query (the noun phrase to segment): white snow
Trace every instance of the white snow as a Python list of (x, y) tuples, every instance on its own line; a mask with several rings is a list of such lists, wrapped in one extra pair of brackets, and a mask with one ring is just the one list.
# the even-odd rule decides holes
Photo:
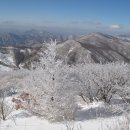
[[(0, 130), (67, 130), (66, 128), (66, 124), (64, 123), (49, 123), (48, 121), (44, 120), (32, 115), (25, 111), (20, 110), (18, 111), (13, 113), (13, 115), (6, 121), (2, 121), (0, 125)], [(81, 126), (82, 130), (107, 130), (109, 125), (110, 126), (116, 125), (116, 121), (124, 119), (122, 117), (118, 117), (118, 119), (113, 117), (114, 118), (102, 119), (104, 118), (98, 119), (90, 120), (82, 122), (80, 121), (75, 122), (71, 122), (69, 126), (73, 127), (73, 125), (75, 129), (73, 130), (78, 130), (79, 126), (80, 128)]]
[(25, 53), (26, 51), (22, 49), (20, 51), (21, 53)]
[(71, 47), (69, 51), (68, 54), (72, 52), (74, 50), (73, 46), (72, 49)]
[(14, 62), (13, 58), (10, 54), (6, 54), (0, 53), (0, 61), (1, 61), (6, 64), (10, 65), (14, 64)]
[(93, 108), (99, 107), (104, 105), (104, 103), (102, 102), (92, 102), (94, 103), (86, 104), (79, 104), (81, 103), (78, 104), (81, 109), (82, 107), (82, 110), (87, 110)]
[[(6, 121), (1, 121), (0, 124), (0, 130), (67, 130), (66, 125), (70, 126), (71, 128), (75, 128), (72, 130), (109, 130), (109, 127), (117, 124), (117, 121), (122, 121), (124, 120), (123, 116), (115, 117), (102, 118), (90, 119), (82, 121), (69, 122), (65, 123), (66, 122), (60, 123), (50, 123), (47, 121), (38, 117), (32, 115), (32, 114), (25, 110), (14, 110), (11, 114)], [(96, 102), (86, 106), (88, 105), (84, 105), (79, 106), (82, 107), (81, 111), (84, 112), (85, 112), (90, 109), (92, 109), (103, 106), (103, 103), (101, 102)], [(9, 101), (13, 98), (8, 98), (5, 100), (10, 102), (10, 106), (12, 103)], [(68, 129), (71, 130), (73, 129)]]
[[(0, 53), (0, 60), (3, 64), (4, 63), (8, 65), (12, 65), (11, 66), (15, 65), (14, 62), (13, 58), (10, 54), (6, 54)], [(0, 71), (11, 71), (12, 69), (6, 66), (2, 65), (0, 65)]]
[(12, 71), (12, 69), (8, 67), (1, 65), (0, 66), (0, 71)]

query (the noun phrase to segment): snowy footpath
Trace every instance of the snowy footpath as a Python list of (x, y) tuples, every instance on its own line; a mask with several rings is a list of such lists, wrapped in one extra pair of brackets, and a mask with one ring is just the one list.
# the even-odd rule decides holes
[[(55, 123), (50, 123), (47, 121), (34, 116), (25, 110), (17, 110), (13, 111), (6, 121), (1, 121), (0, 124), (0, 130), (110, 130), (109, 128), (117, 124), (117, 122), (122, 121), (124, 121), (123, 116), (117, 116), (113, 117), (111, 116), (106, 118), (105, 116), (101, 116), (97, 118), (95, 118), (96, 114), (100, 111), (99, 110), (103, 112), (103, 109), (99, 109), (99, 108), (102, 108), (103, 103), (94, 103), (90, 105), (82, 105), (80, 106), (81, 108), (77, 114), (77, 118), (78, 120), (74, 122), (72, 121), (73, 122)], [(98, 108), (98, 110), (96, 109), (97, 108)], [(66, 128), (68, 127), (69, 129)]]
[[(119, 120), (119, 116), (117, 119), (116, 117), (105, 119), (102, 118), (98, 119), (94, 119), (86, 121), (79, 121), (68, 123), (50, 123), (37, 117), (33, 116), (32, 116), (28, 113), (24, 111), (18, 110), (13, 117), (11, 117), (5, 121), (2, 121), (0, 125), (0, 130), (67, 130), (66, 124), (67, 125), (75, 130), (106, 130), (110, 128), (108, 127), (117, 124), (115, 123)], [(122, 118), (123, 117), (120, 117), (120, 121)]]

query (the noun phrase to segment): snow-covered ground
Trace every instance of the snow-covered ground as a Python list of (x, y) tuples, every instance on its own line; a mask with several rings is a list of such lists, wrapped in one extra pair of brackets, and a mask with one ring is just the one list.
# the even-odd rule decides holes
[(6, 54), (0, 53), (0, 61), (1, 61), (6, 64), (9, 65), (14, 65), (14, 61), (12, 56), (10, 54)]
[[(81, 109), (77, 113), (77, 118), (78, 120), (74, 122), (72, 120), (72, 122), (54, 123), (49, 123), (49, 122), (45, 120), (35, 116), (25, 110), (14, 110), (11, 114), (7, 119), (6, 121), (1, 121), (0, 124), (0, 130), (111, 130), (108, 128), (116, 126), (118, 121), (124, 121), (125, 117), (121, 116), (117, 116), (113, 117), (112, 116), (96, 118), (89, 118), (92, 117), (94, 115), (96, 108), (101, 108), (105, 105), (104, 104), (100, 102), (98, 103), (93, 103), (89, 105), (80, 105)], [(5, 99), (9, 102), (10, 106), (12, 104), (11, 101), (12, 98), (7, 98), (9, 99)], [(67, 126), (72, 129), (67, 129), (66, 125)], [(79, 118), (79, 117), (83, 117), (84, 118)], [(89, 115), (90, 114), (92, 115)]]
[(0, 66), (0, 71), (12, 71), (12, 69), (8, 67), (1, 65)]
[[(28, 112), (22, 111), (18, 111), (14, 116), (10, 117), (7, 121), (3, 122), (1, 122), (0, 129), (1, 130), (67, 130), (66, 125), (65, 123), (58, 123), (52, 124), (45, 120), (43, 120), (37, 117), (33, 116), (31, 116)], [(90, 120), (82, 122), (83, 121), (71, 122), (69, 126), (72, 127), (74, 126), (75, 129), (73, 130), (77, 130), (81, 127), (82, 130), (105, 130), (110, 127), (107, 126), (111, 126), (116, 125), (116, 121), (120, 120), (119, 119), (112, 117), (114, 118), (102, 119), (104, 118), (98, 119)], [(121, 120), (121, 117), (120, 118)]]

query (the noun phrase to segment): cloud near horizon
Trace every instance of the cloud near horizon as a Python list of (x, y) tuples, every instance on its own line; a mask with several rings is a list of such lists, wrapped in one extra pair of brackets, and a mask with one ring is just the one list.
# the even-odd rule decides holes
[(122, 27), (122, 26), (118, 24), (117, 24), (110, 25), (110, 28), (113, 29), (121, 29)]
[(77, 29), (77, 34), (78, 32), (78, 31), (83, 32), (87, 31), (90, 32), (98, 32), (96, 31), (103, 32), (108, 32), (119, 31), (117, 30), (122, 31), (124, 31), (124, 27), (122, 27), (122, 26), (118, 24), (106, 25), (100, 22), (94, 21), (79, 21), (63, 22), (58, 22), (60, 23), (53, 21), (42, 21), (38, 23), (32, 23), (13, 21), (0, 21), (0, 28), (4, 28), (8, 29), (6, 28), (22, 29), (24, 28), (25, 29), (30, 29), (28, 28), (33, 29), (31, 28), (37, 29), (41, 28), (42, 29), (47, 28), (51, 29), (51, 28), (56, 30), (61, 29), (62, 31), (66, 31), (67, 30), (71, 32), (75, 32)]

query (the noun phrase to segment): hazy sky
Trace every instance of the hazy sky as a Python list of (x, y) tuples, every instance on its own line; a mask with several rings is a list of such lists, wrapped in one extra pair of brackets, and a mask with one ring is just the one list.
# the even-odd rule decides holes
[(130, 0), (0, 0), (0, 28), (42, 28), (40, 27), (46, 28), (63, 29), (67, 30), (80, 31), (96, 31), (125, 32), (130, 30)]

